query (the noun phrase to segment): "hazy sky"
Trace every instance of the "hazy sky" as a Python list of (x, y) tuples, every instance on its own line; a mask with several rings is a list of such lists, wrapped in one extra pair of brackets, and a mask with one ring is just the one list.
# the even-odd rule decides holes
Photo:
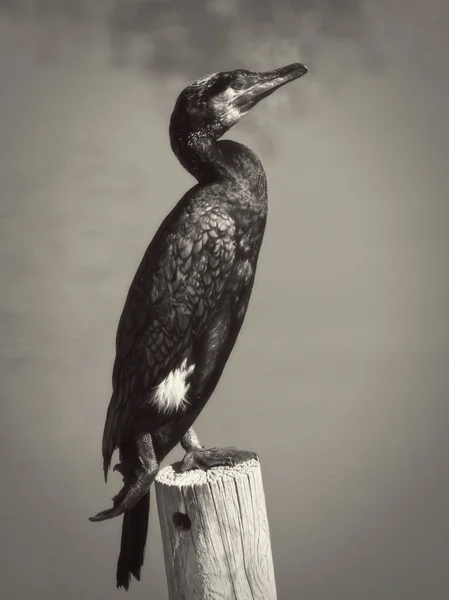
[[(449, 4), (444, 0), (306, 1), (219, 0), (209, 1), (3, 0), (0, 4), (0, 312), (1, 450), (4, 462), (0, 500), (0, 558), (1, 596), (10, 599), (112, 599), (121, 521), (92, 525), (86, 517), (108, 507), (122, 480), (115, 476), (106, 487), (101, 473), (101, 436), (108, 402), (116, 326), (127, 290), (143, 252), (162, 218), (193, 182), (170, 152), (167, 129), (176, 94), (191, 80), (213, 71), (241, 67), (267, 70), (301, 59), (311, 72), (262, 103), (227, 135), (250, 145), (261, 158), (267, 171), (270, 201), (269, 220), (248, 317), (218, 389), (197, 422), (197, 432), (205, 445), (236, 445), (260, 452), (270, 523), (279, 600), (447, 600), (449, 593), (449, 400), (449, 268), (449, 164)], [(142, 583), (132, 582), (129, 598), (160, 600), (167, 598), (158, 520), (154, 500)]]

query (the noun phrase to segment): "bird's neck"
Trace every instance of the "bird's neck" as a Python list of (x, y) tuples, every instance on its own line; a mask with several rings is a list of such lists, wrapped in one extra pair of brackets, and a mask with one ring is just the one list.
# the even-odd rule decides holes
[(184, 168), (201, 183), (205, 183), (216, 179), (220, 176), (221, 159), (216, 140), (208, 136), (193, 133), (188, 135), (184, 138), (177, 139), (175, 144), (172, 144), (173, 151)]
[(242, 144), (229, 140), (219, 140), (203, 135), (191, 134), (172, 143), (173, 151), (185, 169), (197, 179), (199, 183), (204, 184), (219, 180), (238, 180), (244, 178), (248, 183), (252, 176), (265, 179), (265, 174), (261, 163), (257, 156), (248, 148)]

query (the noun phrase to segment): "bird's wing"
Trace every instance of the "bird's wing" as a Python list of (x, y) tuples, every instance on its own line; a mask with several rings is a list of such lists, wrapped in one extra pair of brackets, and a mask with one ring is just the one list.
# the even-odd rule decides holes
[[(106, 475), (113, 452), (126, 437), (134, 410), (140, 405), (148, 406), (149, 397), (152, 391), (174, 368), (179, 367), (183, 352), (205, 331), (221, 297), (235, 258), (235, 230), (234, 221), (222, 207), (208, 207), (183, 213), (173, 226), (159, 231), (144, 256), (129, 290), (118, 328), (116, 346), (116, 357), (113, 374), (113, 393), (108, 410), (103, 437), (103, 456)], [(155, 413), (155, 421), (161, 417)]]

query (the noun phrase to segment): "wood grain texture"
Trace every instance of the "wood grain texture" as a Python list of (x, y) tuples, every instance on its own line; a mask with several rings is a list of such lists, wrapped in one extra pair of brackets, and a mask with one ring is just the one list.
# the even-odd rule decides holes
[(159, 472), (155, 485), (170, 600), (277, 600), (269, 530), (260, 464), (257, 460), (250, 460), (231, 467), (216, 467), (204, 472), (196, 470), (177, 474), (170, 465)]

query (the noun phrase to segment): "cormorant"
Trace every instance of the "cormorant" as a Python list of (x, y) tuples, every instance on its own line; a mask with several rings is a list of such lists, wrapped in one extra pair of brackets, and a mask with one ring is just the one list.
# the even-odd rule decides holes
[(177, 100), (171, 118), (169, 131), (172, 150), (181, 163), (198, 181), (183, 197), (163, 221), (146, 251), (129, 290), (118, 327), (112, 380), (113, 392), (107, 412), (102, 445), (104, 475), (106, 480), (113, 452), (118, 447), (121, 462), (113, 468), (123, 475), (124, 487), (113, 499), (113, 507), (92, 517), (90, 521), (102, 521), (124, 514), (120, 554), (117, 567), (117, 587), (128, 589), (132, 574), (139, 581), (147, 534), (149, 511), (149, 491), (164, 457), (180, 442), (186, 454), (180, 466), (182, 470), (228, 464), (256, 455), (232, 449), (204, 449), (191, 427), (215, 389), (239, 333), (248, 306), (267, 217), (267, 190), (265, 173), (259, 158), (246, 146), (227, 139), (218, 141), (238, 120), (261, 100), (285, 84), (308, 73), (304, 64), (296, 63), (268, 72), (238, 70), (216, 73), (202, 78), (183, 90)]

